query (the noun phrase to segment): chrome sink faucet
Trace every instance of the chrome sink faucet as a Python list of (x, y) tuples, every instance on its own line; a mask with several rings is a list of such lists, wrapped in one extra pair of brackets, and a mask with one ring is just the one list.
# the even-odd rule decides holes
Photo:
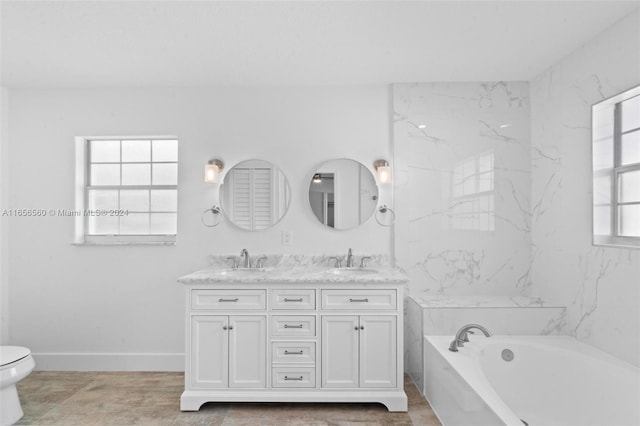
[(491, 333), (484, 327), (480, 325), (476, 324), (469, 324), (462, 327), (456, 334), (454, 339), (449, 346), (449, 350), (453, 352), (457, 352), (459, 347), (463, 347), (465, 342), (469, 342), (468, 334), (473, 334), (472, 329), (477, 329), (481, 331), (486, 337), (491, 337)]
[(244, 256), (244, 268), (250, 268), (251, 266), (249, 252), (245, 249), (243, 248), (240, 254), (240, 256)]
[(348, 251), (346, 263), (346, 267), (349, 268), (353, 267), (353, 258), (352, 249), (350, 248), (349, 247)]

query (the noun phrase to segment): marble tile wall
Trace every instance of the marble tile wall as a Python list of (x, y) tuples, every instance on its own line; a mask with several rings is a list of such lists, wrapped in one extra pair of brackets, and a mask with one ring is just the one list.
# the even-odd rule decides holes
[(547, 300), (566, 305), (568, 309), (568, 325), (570, 334), (640, 367), (640, 250), (593, 246), (591, 240), (591, 105), (640, 83), (640, 11), (636, 11), (541, 74), (531, 82), (532, 136), (532, 272), (535, 294)]
[(475, 83), (433, 83), (395, 84), (393, 88), (394, 122), (395, 202), (397, 216), (395, 230), (395, 263), (407, 272), (410, 278), (409, 293), (417, 297), (436, 295), (525, 295), (530, 293), (531, 239), (530, 189), (531, 185), (529, 88), (526, 82), (479, 82)]

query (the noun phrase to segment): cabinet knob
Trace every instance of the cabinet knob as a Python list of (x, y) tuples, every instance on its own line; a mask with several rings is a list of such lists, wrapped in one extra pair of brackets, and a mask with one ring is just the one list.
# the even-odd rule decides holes
[(225, 325), (223, 325), (223, 330), (227, 330), (229, 328)]
[(233, 330), (233, 326), (231, 324), (228, 328), (229, 330)]
[(360, 327), (356, 326), (353, 328), (357, 331), (360, 329), (358, 328)]
[(362, 324), (359, 328), (361, 329), (359, 330), (363, 330), (364, 328), (364, 327)]

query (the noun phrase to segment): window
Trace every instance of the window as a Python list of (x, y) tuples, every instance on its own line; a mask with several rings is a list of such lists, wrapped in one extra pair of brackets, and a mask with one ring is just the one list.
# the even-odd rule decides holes
[(632, 247), (640, 247), (640, 85), (621, 94), (594, 105), (592, 111), (592, 155), (593, 177), (593, 242), (597, 245), (610, 245)]
[(77, 211), (82, 212), (79, 216), (76, 225), (77, 243), (132, 243), (175, 242), (177, 222), (178, 141), (174, 138), (78, 138), (78, 172), (82, 188), (77, 195)]
[(471, 230), (494, 231), (494, 153), (490, 151), (467, 159), (455, 165), (453, 171), (452, 186), (453, 200), (448, 212), (451, 220), (451, 225), (453, 229)]

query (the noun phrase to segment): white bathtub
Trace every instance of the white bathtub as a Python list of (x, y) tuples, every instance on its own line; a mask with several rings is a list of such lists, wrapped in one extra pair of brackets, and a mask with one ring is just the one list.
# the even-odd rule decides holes
[[(506, 425), (523, 426), (524, 422), (531, 426), (640, 426), (640, 369), (570, 337), (560, 336), (495, 336), (487, 338), (476, 333), (457, 353), (447, 350), (453, 336), (424, 336), (424, 394), (445, 426)], [(502, 353), (506, 348), (513, 353), (512, 361), (504, 361)]]

